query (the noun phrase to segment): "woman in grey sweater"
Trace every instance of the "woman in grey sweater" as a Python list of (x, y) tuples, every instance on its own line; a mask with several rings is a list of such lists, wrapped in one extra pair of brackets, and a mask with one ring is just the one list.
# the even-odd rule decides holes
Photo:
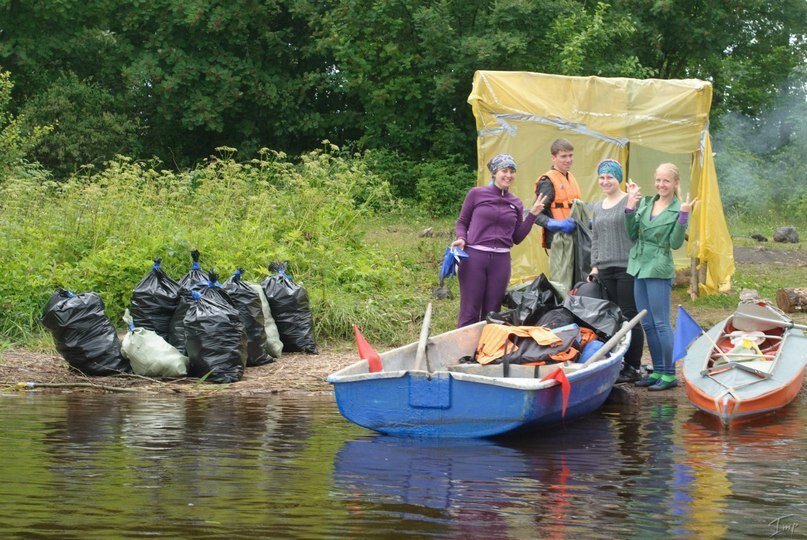
[[(627, 273), (628, 257), (633, 241), (628, 237), (625, 224), (625, 209), (628, 195), (619, 188), (623, 178), (623, 170), (620, 164), (612, 159), (606, 159), (599, 163), (597, 170), (599, 185), (605, 197), (602, 201), (592, 203), (589, 207), (592, 218), (592, 238), (591, 257), (592, 269), (588, 280), (597, 279), (605, 286), (609, 300), (617, 304), (628, 320), (637, 314), (634, 298), (634, 277)], [(644, 343), (644, 335), (641, 325), (635, 325), (631, 333), (631, 344), (625, 355), (623, 367), (617, 382), (633, 382), (640, 378), (639, 371)]]

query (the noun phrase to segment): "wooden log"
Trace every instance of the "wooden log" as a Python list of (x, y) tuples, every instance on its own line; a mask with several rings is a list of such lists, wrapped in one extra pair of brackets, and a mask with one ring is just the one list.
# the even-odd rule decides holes
[(790, 313), (798, 311), (802, 312), (807, 311), (807, 288), (780, 288), (776, 294), (776, 300), (777, 306), (785, 312)]

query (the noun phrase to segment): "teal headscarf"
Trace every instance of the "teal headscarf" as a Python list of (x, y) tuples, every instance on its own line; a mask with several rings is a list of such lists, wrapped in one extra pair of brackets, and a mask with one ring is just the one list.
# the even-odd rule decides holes
[(623, 179), (623, 171), (622, 167), (618, 161), (609, 158), (604, 160), (600, 162), (597, 168), (597, 175), (609, 174), (616, 178), (621, 183)]

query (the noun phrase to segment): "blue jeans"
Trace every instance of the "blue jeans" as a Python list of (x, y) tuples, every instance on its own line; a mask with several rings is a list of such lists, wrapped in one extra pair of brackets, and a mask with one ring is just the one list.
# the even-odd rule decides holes
[(670, 320), (672, 279), (643, 278), (634, 280), (634, 295), (636, 307), (639, 311), (646, 309), (648, 314), (640, 321), (645, 332), (647, 343), (655, 373), (662, 375), (675, 375), (675, 369), (672, 358), (674, 336)]

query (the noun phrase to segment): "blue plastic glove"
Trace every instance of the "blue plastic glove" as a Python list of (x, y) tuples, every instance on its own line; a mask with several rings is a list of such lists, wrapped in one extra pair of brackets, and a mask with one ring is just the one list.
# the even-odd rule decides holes
[(558, 232), (562, 232), (566, 234), (571, 234), (576, 228), (576, 224), (575, 220), (571, 218), (567, 218), (563, 220), (558, 220), (550, 218), (547, 223), (546, 227), (550, 232), (554, 233)]
[(469, 257), (469, 255), (463, 250), (458, 247), (448, 247), (445, 252), (439, 275), (441, 282), (444, 278), (456, 275), (457, 267), (461, 261)]

